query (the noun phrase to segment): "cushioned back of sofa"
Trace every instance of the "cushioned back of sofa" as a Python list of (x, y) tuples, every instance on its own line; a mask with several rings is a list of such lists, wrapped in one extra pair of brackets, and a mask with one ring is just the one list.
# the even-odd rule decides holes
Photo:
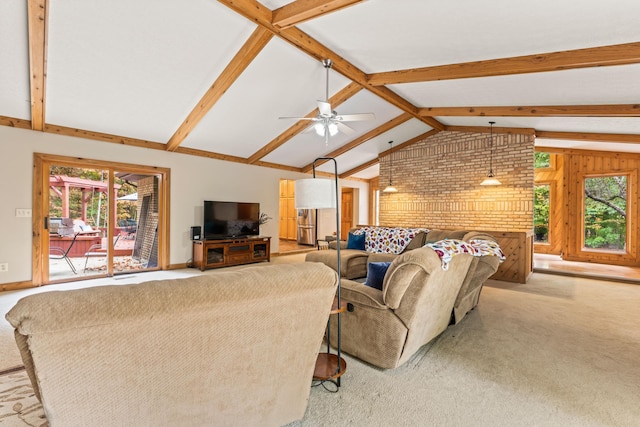
[(461, 239), (469, 232), (466, 230), (451, 230), (431, 229), (427, 234), (425, 238), (425, 243), (432, 243), (436, 242), (440, 240), (449, 239)]
[(41, 391), (43, 407), (51, 425), (283, 425), (302, 417), (306, 408), (317, 351), (321, 344), (338, 280), (336, 272), (318, 262), (291, 265), (254, 266), (232, 271), (216, 272), (189, 278), (148, 282), (135, 285), (118, 285), (36, 294), (22, 299), (5, 316), (21, 335), (27, 336)]

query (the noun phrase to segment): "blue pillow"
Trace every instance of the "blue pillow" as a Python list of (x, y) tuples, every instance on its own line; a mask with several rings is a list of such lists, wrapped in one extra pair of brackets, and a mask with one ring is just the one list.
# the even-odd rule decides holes
[(349, 231), (347, 245), (347, 249), (350, 249), (365, 250), (365, 237), (366, 237), (365, 233), (359, 234), (357, 235), (350, 232)]
[(383, 290), (382, 289), (384, 278), (389, 267), (392, 262), (369, 262), (368, 265), (368, 270), (365, 285), (379, 290)]

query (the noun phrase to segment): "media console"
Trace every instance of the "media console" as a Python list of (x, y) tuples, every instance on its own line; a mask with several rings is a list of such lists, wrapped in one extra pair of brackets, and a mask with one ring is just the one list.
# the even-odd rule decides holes
[(193, 242), (193, 267), (199, 268), (203, 271), (207, 269), (266, 261), (270, 261), (270, 237), (251, 237), (247, 238), (235, 238), (220, 240), (205, 240)]

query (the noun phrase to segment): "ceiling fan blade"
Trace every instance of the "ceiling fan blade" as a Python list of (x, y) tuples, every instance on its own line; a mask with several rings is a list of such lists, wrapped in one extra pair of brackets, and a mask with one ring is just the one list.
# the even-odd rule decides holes
[(318, 100), (317, 102), (318, 108), (320, 115), (325, 117), (329, 117), (332, 115), (332, 111), (330, 103), (326, 101), (322, 101)]
[(340, 122), (335, 122), (339, 130), (340, 131), (345, 134), (347, 135), (351, 135), (355, 133), (356, 131), (350, 127)]
[(299, 117), (279, 117), (279, 119), (287, 119), (302, 120), (306, 120), (317, 121), (317, 118)]
[(342, 121), (340, 122), (349, 121), (359, 121), (374, 120), (376, 116), (372, 113), (360, 113), (358, 114), (353, 114), (339, 115), (335, 117), (335, 120)]

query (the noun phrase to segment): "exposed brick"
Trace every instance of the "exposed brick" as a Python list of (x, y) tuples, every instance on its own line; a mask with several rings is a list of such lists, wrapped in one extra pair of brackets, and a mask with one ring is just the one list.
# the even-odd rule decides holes
[[(467, 228), (509, 231), (528, 231), (533, 225), (534, 139), (533, 135), (507, 134), (494, 135), (493, 171), (503, 185), (483, 187), (479, 185), (489, 171), (490, 143), (489, 134), (443, 131), (411, 146), (393, 153), (393, 182), (399, 193), (380, 193), (380, 225), (398, 225), (437, 228)], [(380, 162), (380, 182), (389, 181), (389, 156)]]

